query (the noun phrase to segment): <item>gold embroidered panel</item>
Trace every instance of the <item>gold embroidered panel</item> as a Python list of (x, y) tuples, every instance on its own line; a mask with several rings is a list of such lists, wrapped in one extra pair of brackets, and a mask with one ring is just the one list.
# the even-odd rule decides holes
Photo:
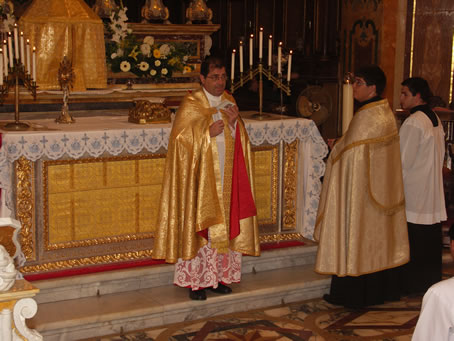
[(46, 250), (51, 250), (70, 247), (87, 246), (120, 241), (150, 238), (156, 224), (161, 186), (161, 181), (164, 171), (165, 155), (154, 155), (146, 157), (127, 157), (48, 161), (43, 162), (43, 175), (45, 246)]
[(277, 145), (272, 146), (256, 147), (252, 148), (252, 167), (253, 167), (255, 195), (257, 211), (257, 216), (259, 225), (268, 224), (277, 224), (277, 218), (278, 186), (278, 156), (279, 150)]

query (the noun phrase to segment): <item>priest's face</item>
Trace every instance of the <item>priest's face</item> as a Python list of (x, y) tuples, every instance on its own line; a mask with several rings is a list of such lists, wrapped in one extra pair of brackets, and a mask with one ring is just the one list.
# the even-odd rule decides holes
[(409, 110), (418, 105), (422, 104), (421, 97), (420, 99), (420, 94), (418, 93), (415, 95), (413, 95), (407, 86), (402, 86), (401, 91), (400, 102), (402, 109), (404, 109)]
[(225, 90), (227, 75), (224, 67), (220, 68), (211, 68), (210, 66), (210, 70), (207, 76), (200, 75), (201, 82), (203, 86), (211, 95), (216, 96), (221, 96)]

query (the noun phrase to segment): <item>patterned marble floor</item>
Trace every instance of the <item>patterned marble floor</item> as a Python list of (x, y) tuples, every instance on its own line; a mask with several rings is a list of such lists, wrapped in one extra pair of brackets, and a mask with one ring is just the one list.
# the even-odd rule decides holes
[(189, 340), (194, 341), (208, 340), (257, 341), (262, 340), (277, 341), (296, 340), (313, 341), (349, 340), (367, 340), (410, 341), (412, 333), (418, 318), (422, 297), (415, 298), (405, 298), (397, 302), (392, 302), (362, 310), (351, 310), (338, 307), (327, 303), (321, 299), (317, 299), (270, 308), (226, 315), (195, 321), (182, 323), (125, 334), (89, 339), (91, 341), (183, 341)]

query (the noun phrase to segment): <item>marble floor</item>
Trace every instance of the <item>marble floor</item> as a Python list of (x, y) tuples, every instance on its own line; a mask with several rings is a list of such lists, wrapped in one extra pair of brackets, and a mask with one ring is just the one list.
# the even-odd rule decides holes
[(87, 339), (91, 341), (153, 341), (239, 340), (249, 341), (270, 340), (282, 341), (289, 340), (327, 341), (336, 340), (369, 340), (410, 341), (414, 327), (418, 319), (422, 297), (415, 298), (405, 298), (400, 301), (360, 310), (350, 310), (329, 304), (321, 299), (316, 299), (245, 312), (225, 315), (194, 321), (181, 323), (130, 333)]

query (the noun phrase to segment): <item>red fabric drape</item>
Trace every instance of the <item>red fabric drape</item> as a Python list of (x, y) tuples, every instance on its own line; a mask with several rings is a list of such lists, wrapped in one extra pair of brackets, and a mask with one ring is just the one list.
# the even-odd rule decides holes
[(239, 128), (239, 124), (237, 124), (236, 130), (232, 177), (232, 187), (230, 213), (230, 239), (233, 239), (239, 235), (240, 231), (240, 220), (253, 216), (257, 214), (256, 208), (252, 193), (243, 152), (241, 141), (241, 137)]

